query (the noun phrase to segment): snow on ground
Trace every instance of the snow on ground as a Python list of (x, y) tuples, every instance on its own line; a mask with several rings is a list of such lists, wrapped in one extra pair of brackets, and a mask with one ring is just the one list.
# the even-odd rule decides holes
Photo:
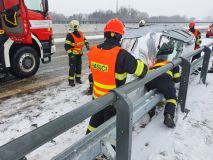
[[(36, 128), (41, 126), (50, 121), (55, 119), (60, 116), (82, 105), (91, 100), (91, 96), (85, 96), (82, 92), (87, 89), (89, 85), (87, 80), (88, 74), (83, 77), (84, 84), (73, 87), (68, 86), (68, 82), (65, 80), (57, 85), (45, 89), (31, 94), (23, 95), (9, 99), (0, 103), (0, 146)], [(58, 137), (31, 153), (28, 157), (31, 160), (45, 160), (49, 159), (57, 154), (85, 135), (86, 130), (88, 122), (85, 121)]]
[(213, 95), (213, 74), (208, 74), (207, 79), (208, 86), (203, 84), (199, 84), (199, 76), (191, 83), (189, 87), (186, 108), (190, 109), (188, 116), (184, 118), (185, 114), (179, 113), (177, 114), (178, 118), (175, 129), (168, 129), (163, 123), (163, 116), (162, 114), (156, 117), (146, 128), (141, 130), (134, 133), (133, 140), (133, 151), (132, 160), (197, 160), (213, 160)]
[[(198, 84), (199, 79), (194, 80), (190, 85), (187, 102), (187, 107), (191, 110), (188, 116), (185, 120), (182, 119), (184, 115), (180, 113), (178, 115), (177, 127), (172, 130), (165, 127), (162, 123), (163, 119), (162, 115), (157, 117), (144, 129), (137, 130), (134, 132), (133, 143), (133, 160), (139, 160), (143, 159), (148, 160), (212, 160), (213, 154), (213, 106), (213, 74), (209, 74), (207, 78), (208, 86), (202, 84)], [(68, 86), (66, 79), (56, 85), (34, 93), (11, 98), (2, 102), (0, 100), (0, 146), (50, 121), (82, 105), (91, 100), (91, 97), (81, 93), (88, 87), (87, 73), (83, 78), (84, 83), (73, 88)], [(33, 152), (27, 156), (29, 160), (47, 160), (59, 153), (85, 135), (88, 119), (72, 129), (61, 135)], [(209, 43), (213, 39), (204, 39), (203, 43)]]

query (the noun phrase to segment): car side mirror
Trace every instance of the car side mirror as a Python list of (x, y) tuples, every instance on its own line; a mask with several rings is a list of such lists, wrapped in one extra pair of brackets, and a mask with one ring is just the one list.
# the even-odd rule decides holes
[(44, 12), (44, 16), (47, 16), (48, 14), (49, 9), (48, 0), (43, 0), (43, 4)]

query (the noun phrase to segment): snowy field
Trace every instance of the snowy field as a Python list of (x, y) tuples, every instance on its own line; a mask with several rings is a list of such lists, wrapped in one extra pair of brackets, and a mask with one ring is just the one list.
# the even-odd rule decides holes
[[(208, 74), (207, 80), (208, 85), (199, 84), (199, 77), (190, 83), (186, 107), (191, 110), (189, 114), (185, 119), (183, 113), (178, 113), (177, 127), (174, 129), (168, 129), (162, 124), (163, 116), (161, 115), (157, 117), (144, 129), (137, 128), (134, 132), (133, 143), (133, 152), (132, 159), (136, 160), (212, 160), (213, 158), (213, 79), (213, 74)], [(85, 73), (83, 79), (84, 84), (75, 86), (74, 88), (69, 87), (66, 79), (55, 86), (49, 87), (34, 93), (18, 96), (4, 101), (0, 101), (0, 146), (52, 120), (66, 113), (91, 100), (91, 96), (87, 96), (82, 93), (88, 86), (88, 71)], [(36, 150), (26, 157), (30, 160), (49, 160), (69, 146), (85, 135), (88, 119), (80, 124)], [(207, 43), (213, 39), (204, 39), (202, 43)]]

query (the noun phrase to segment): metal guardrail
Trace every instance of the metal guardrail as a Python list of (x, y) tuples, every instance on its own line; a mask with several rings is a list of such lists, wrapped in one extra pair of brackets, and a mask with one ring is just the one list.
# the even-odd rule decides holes
[[(135, 122), (152, 108), (162, 99), (162, 95), (153, 91), (146, 94), (133, 104), (129, 99), (128, 94), (143, 86), (148, 82), (176, 66), (181, 65), (182, 67), (182, 73), (178, 98), (178, 101), (181, 107), (182, 112), (186, 111), (185, 107), (190, 71), (193, 66), (187, 59), (203, 51), (206, 54), (196, 61), (203, 59), (201, 74), (201, 80), (205, 84), (211, 50), (207, 47), (213, 46), (213, 42), (205, 46), (192, 52), (183, 57), (178, 58), (167, 65), (160, 68), (150, 73), (143, 79), (137, 79), (121, 87), (114, 90), (108, 94), (93, 101), (91, 101), (68, 113), (36, 129), (4, 145), (0, 147), (0, 160), (17, 160), (59, 135), (78, 124), (89, 117), (105, 108), (110, 104), (114, 105), (116, 109), (116, 122), (114, 117), (102, 125), (94, 132), (86, 136), (78, 142), (73, 145), (61, 154), (52, 159), (55, 160), (93, 160), (98, 154), (103, 153), (110, 157), (110, 159), (123, 160), (131, 160), (131, 154), (132, 132), (132, 126)], [(115, 128), (116, 130), (116, 155), (109, 142), (109, 137), (115, 138)]]

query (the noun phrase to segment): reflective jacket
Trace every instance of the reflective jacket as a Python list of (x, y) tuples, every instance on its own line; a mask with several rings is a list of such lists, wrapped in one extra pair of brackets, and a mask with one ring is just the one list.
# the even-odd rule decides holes
[[(169, 78), (173, 79), (173, 81), (177, 83), (178, 82), (180, 81), (181, 74), (179, 70), (180, 70), (178, 65), (177, 67), (173, 68), (173, 69), (166, 72), (159, 77), (164, 78)], [(150, 72), (151, 71), (154, 69), (156, 69), (163, 66), (168, 64), (169, 63), (171, 62), (169, 61), (164, 61), (156, 63), (150, 68)]]
[(71, 33), (68, 33), (66, 38), (65, 45), (65, 49), (68, 54), (74, 54), (79, 55), (77, 54), (82, 54), (82, 51), (84, 44), (87, 45), (88, 45), (88, 43), (84, 36), (82, 32), (78, 31), (75, 31)]
[[(95, 61), (92, 59), (95, 59), (97, 64), (93, 63), (93, 67), (97, 68), (95, 72), (93, 68), (92, 76), (93, 74), (94, 86), (100, 85), (99, 84), (95, 82), (97, 81), (96, 78), (97, 78), (99, 82), (99, 78), (103, 79), (107, 79), (109, 78), (108, 74), (104, 73), (100, 74), (103, 76), (98, 76), (99, 73), (107, 70), (105, 65), (114, 65), (113, 74), (110, 78), (111, 84), (109, 84), (113, 86), (103, 86), (109, 88), (106, 90), (100, 90), (103, 91), (108, 91), (123, 85), (125, 82), (127, 77), (127, 73), (131, 74), (135, 74), (137, 77), (142, 78), (146, 75), (147, 71), (148, 70), (146, 65), (140, 60), (135, 59), (130, 53), (120, 47), (120, 43), (114, 39), (106, 39), (105, 42), (99, 45), (92, 48), (88, 54), (89, 58), (89, 64), (92, 65), (91, 61)], [(107, 56), (108, 52), (112, 57), (112, 58)], [(102, 53), (108, 57), (106, 59), (102, 54)], [(95, 94), (93, 98), (97, 98)], [(97, 55), (100, 58), (96, 58)], [(96, 94), (100, 97), (100, 94)], [(116, 48), (116, 53), (115, 51)]]
[(199, 30), (197, 29), (193, 29), (195, 30), (188, 30), (191, 31), (194, 35), (196, 40), (195, 43), (195, 49), (200, 48), (202, 42), (201, 39), (201, 34)]
[(115, 47), (109, 50), (102, 50), (97, 48), (97, 46), (93, 46), (95, 47), (92, 47), (90, 52), (89, 55), (88, 55), (90, 68), (93, 76), (94, 81), (93, 84), (93, 97), (96, 98), (102, 96), (106, 94), (111, 90), (115, 88), (116, 88), (115, 72), (115, 68), (118, 52), (119, 54), (120, 47)]

